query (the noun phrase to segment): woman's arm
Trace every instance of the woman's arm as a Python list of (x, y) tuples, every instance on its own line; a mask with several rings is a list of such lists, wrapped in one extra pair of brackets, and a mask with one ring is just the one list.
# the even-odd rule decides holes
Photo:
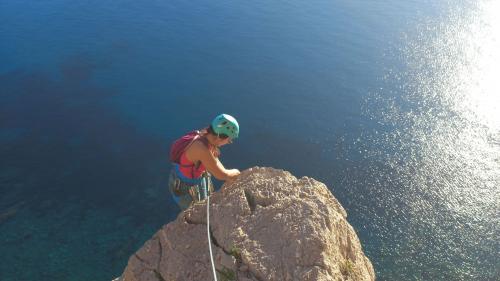
[(237, 177), (241, 172), (237, 169), (226, 169), (220, 161), (220, 160), (213, 155), (207, 147), (203, 143), (199, 141), (195, 141), (191, 146), (186, 152), (187, 158), (194, 163), (200, 160), (207, 170), (216, 178), (224, 181), (231, 180)]

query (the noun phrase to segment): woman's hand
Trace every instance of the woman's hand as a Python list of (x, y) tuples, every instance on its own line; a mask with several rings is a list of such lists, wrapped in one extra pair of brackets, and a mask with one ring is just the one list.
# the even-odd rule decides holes
[(228, 174), (227, 178), (226, 178), (225, 182), (222, 186), (221, 190), (219, 191), (223, 192), (227, 189), (227, 185), (235, 181), (240, 174), (240, 171), (237, 169), (229, 169), (231, 170), (227, 170)]
[(237, 169), (231, 169), (227, 171), (227, 177), (226, 181), (232, 182), (233, 181), (241, 174), (239, 170)]

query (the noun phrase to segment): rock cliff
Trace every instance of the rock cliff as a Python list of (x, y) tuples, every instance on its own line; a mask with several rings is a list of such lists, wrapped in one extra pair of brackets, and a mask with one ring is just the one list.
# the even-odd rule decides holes
[[(214, 259), (218, 273), (218, 280), (260, 281), (269, 280), (283, 281), (288, 280), (309, 281), (328, 280), (375, 280), (375, 275), (371, 262), (364, 254), (357, 235), (346, 219), (346, 212), (324, 184), (313, 179), (305, 177), (298, 179), (288, 172), (276, 169), (254, 167), (243, 172), (237, 181), (223, 186), (222, 190), (213, 194), (210, 198), (210, 231)], [(164, 226), (131, 257), (121, 277), (114, 280), (127, 281), (181, 281), (185, 280), (202, 281), (213, 280), (209, 251), (207, 234), (206, 201), (197, 204), (179, 214), (176, 220)]]

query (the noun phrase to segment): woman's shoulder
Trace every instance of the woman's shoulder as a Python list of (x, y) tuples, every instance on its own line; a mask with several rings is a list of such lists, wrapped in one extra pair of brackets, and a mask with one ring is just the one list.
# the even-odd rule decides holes
[(208, 148), (200, 139), (197, 139), (192, 142), (192, 144), (186, 149), (185, 153), (187, 157), (191, 162), (197, 162), (201, 157), (202, 159), (204, 154), (208, 154), (209, 153), (209, 149)]
[(209, 146), (207, 141), (203, 138), (199, 138), (195, 140), (194, 140), (190, 148), (194, 149), (192, 150), (203, 151), (207, 151), (209, 150)]
[(199, 155), (201, 153), (208, 153), (217, 158), (220, 154), (220, 152), (218, 148), (210, 144), (207, 139), (201, 138), (194, 141), (191, 147), (192, 147), (193, 152)]

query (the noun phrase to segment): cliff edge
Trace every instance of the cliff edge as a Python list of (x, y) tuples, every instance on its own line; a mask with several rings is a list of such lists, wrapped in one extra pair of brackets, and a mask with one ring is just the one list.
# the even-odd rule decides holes
[[(376, 280), (371, 262), (364, 254), (358, 238), (351, 225), (347, 222), (345, 210), (324, 184), (313, 179), (305, 177), (298, 179), (288, 172), (271, 168), (254, 167), (243, 172), (236, 182), (223, 186), (222, 190), (213, 194), (210, 198), (210, 231), (214, 261), (218, 274), (218, 280), (258, 281), (271, 280), (281, 281), (290, 280), (304, 281), (335, 280)], [(114, 280), (121, 281), (181, 281), (185, 280), (200, 281), (213, 280), (213, 276), (208, 245), (206, 201), (199, 203), (180, 213), (176, 220), (164, 226), (131, 257), (121, 277)]]

